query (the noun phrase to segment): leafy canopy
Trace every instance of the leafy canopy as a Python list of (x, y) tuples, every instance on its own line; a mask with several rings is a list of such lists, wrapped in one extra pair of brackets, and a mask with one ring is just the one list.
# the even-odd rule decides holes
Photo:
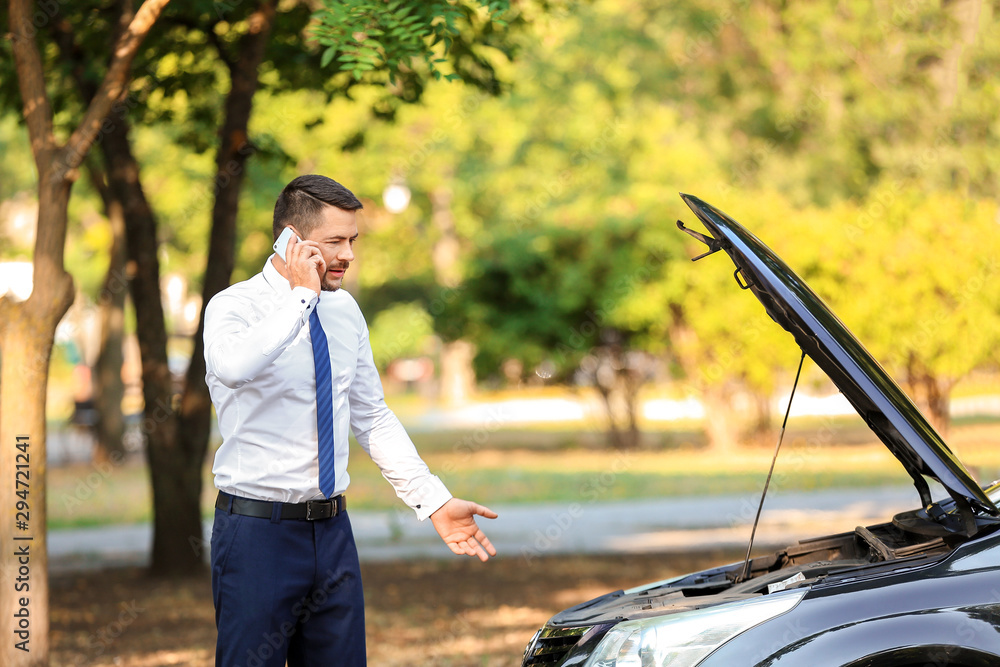
[(484, 37), (507, 25), (502, 16), (510, 9), (509, 0), (391, 0), (326, 0), (314, 16), (317, 22), (309, 32), (324, 47), (320, 65), (325, 67), (335, 60), (341, 69), (350, 72), (356, 81), (369, 73), (383, 71), (388, 74), (390, 82), (395, 83), (400, 74), (413, 70), (419, 62), (434, 79), (458, 80), (464, 77), (455, 72), (443, 72), (441, 66), (449, 61), (445, 56), (457, 44), (465, 48), (471, 44), (462, 38), (470, 29)]

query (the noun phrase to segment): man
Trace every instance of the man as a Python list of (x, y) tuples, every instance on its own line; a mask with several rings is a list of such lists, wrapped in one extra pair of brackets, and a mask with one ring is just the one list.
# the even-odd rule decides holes
[(348, 487), (348, 428), (420, 521), (428, 517), (452, 552), (486, 559), (497, 552), (476, 524), (474, 516), (496, 518), (496, 512), (453, 496), (427, 468), (394, 414), (386, 407), (363, 316), (355, 300), (340, 288), (358, 236), (356, 211), (363, 206), (349, 190), (327, 177), (312, 175), (295, 178), (277, 198), (272, 228), (276, 239), (286, 226), (295, 232), (283, 256), (271, 255), (260, 273), (219, 293), (207, 306), (205, 320), (207, 379), (223, 439), (214, 461), (215, 484), (219, 489), (211, 546), (213, 590), (218, 632), (217, 667), (257, 666), (344, 667), (366, 664), (363, 600), (358, 559), (343, 494)]

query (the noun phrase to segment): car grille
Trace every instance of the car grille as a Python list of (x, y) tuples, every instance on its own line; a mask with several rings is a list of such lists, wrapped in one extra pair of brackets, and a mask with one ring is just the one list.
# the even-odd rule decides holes
[(542, 628), (531, 641), (526, 649), (522, 663), (522, 667), (534, 667), (559, 664), (592, 626), (584, 626), (561, 629), (551, 628)]

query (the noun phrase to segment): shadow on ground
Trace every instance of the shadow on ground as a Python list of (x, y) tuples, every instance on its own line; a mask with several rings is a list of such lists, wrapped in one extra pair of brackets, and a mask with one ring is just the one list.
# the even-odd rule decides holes
[[(714, 551), (683, 554), (648, 554), (628, 556), (558, 556), (534, 558), (530, 563), (519, 557), (500, 557), (484, 565), (471, 559), (399, 561), (363, 565), (367, 609), (367, 636), (369, 663), (374, 667), (408, 667), (430, 665), (445, 667), (499, 667), (519, 664), (522, 650), (536, 629), (557, 611), (600, 594), (740, 559), (736, 551)], [(140, 568), (128, 568), (57, 576), (51, 580), (51, 664), (72, 667), (156, 667), (170, 665), (209, 667), (214, 664), (214, 618), (209, 575), (168, 581), (149, 579)]]

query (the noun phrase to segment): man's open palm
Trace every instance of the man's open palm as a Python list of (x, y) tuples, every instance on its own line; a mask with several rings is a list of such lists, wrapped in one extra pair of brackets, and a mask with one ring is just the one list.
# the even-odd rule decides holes
[(491, 519), (497, 518), (497, 513), (476, 503), (456, 498), (452, 498), (430, 516), (435, 529), (454, 554), (476, 556), (482, 561), (487, 561), (490, 555), (495, 556), (496, 551), (492, 544), (475, 522), (476, 515)]

